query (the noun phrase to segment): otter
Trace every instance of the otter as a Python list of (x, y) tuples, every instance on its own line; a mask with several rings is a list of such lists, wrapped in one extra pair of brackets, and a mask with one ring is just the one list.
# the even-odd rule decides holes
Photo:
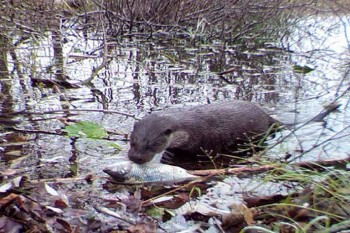
[(130, 148), (128, 152), (128, 156), (131, 161), (140, 164), (151, 161), (157, 153), (167, 152), (178, 157), (187, 157), (196, 158), (197, 155), (202, 155), (209, 152), (216, 153), (225, 153), (237, 149), (238, 145), (245, 142), (249, 142), (253, 139), (261, 138), (274, 124), (279, 122), (267, 114), (259, 107), (252, 103), (243, 101), (231, 101), (204, 105), (188, 108), (166, 110), (158, 112), (152, 113), (134, 124), (134, 127), (130, 137)]

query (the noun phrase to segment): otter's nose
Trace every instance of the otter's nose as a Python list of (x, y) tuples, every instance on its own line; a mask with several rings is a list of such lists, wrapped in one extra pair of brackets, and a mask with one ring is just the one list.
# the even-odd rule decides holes
[(133, 162), (139, 164), (145, 163), (147, 161), (143, 161), (145, 160), (141, 157), (137, 157), (129, 156), (129, 159)]
[(143, 156), (138, 153), (131, 153), (134, 151), (129, 151), (128, 156), (129, 160), (130, 160), (135, 163), (140, 164), (147, 162), (147, 161), (144, 156)]

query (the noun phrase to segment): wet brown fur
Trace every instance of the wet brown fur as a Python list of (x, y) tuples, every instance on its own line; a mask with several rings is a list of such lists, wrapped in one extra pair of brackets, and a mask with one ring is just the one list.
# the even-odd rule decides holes
[(277, 121), (264, 112), (261, 108), (249, 102), (239, 101), (225, 102), (205, 105), (189, 108), (167, 110), (150, 114), (135, 124), (131, 137), (130, 149), (128, 153), (129, 159), (137, 163), (144, 163), (152, 160), (155, 154), (163, 152), (164, 150), (173, 152), (175, 157), (182, 156), (195, 156), (200, 154), (204, 154), (203, 150), (212, 151), (215, 153), (223, 153), (231, 150), (237, 147), (237, 144), (241, 143), (258, 135), (264, 134)]

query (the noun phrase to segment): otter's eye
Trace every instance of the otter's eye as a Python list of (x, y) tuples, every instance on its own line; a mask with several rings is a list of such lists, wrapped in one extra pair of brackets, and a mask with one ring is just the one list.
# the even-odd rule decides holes
[(169, 136), (172, 132), (172, 130), (170, 129), (166, 129), (164, 132), (165, 135)]

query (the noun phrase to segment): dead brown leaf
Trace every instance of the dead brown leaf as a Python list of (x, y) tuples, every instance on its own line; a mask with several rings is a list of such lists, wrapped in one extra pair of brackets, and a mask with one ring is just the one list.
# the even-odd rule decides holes
[(226, 230), (228, 232), (238, 232), (246, 226), (248, 225), (252, 225), (254, 221), (253, 218), (253, 213), (245, 204), (241, 203), (234, 203), (229, 206), (231, 213), (222, 215), (222, 228)]
[(0, 210), (5, 206), (14, 201), (18, 196), (17, 194), (12, 193), (7, 196), (1, 199), (0, 200)]
[(128, 228), (128, 232), (133, 233), (152, 233), (156, 232), (156, 224), (152, 222), (148, 222), (146, 223), (140, 223), (136, 225), (131, 226)]

